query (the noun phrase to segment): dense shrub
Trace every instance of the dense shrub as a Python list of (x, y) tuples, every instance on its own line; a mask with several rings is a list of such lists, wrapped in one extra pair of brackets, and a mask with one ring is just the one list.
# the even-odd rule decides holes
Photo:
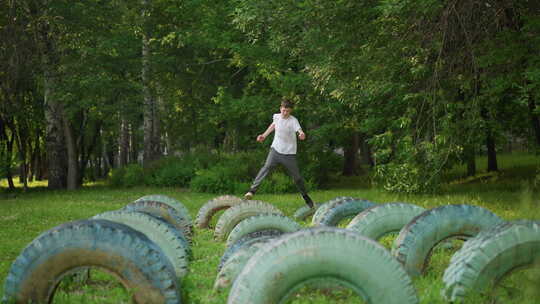
[(195, 175), (196, 171), (201, 164), (193, 155), (189, 154), (183, 157), (166, 157), (155, 162), (151, 166), (145, 170), (145, 184), (155, 186), (171, 186), (184, 187), (188, 186), (190, 181)]
[(125, 172), (125, 168), (116, 168), (111, 170), (107, 179), (107, 183), (112, 186), (117, 187), (119, 187), (123, 185), (123, 179)]
[(208, 169), (205, 169), (197, 171), (196, 176), (191, 180), (190, 187), (193, 190), (198, 192), (219, 193), (237, 193), (243, 190), (241, 187), (245, 186), (247, 168), (247, 164), (243, 163), (239, 163), (235, 165), (228, 165), (220, 164)]
[[(265, 162), (268, 151), (262, 149), (247, 152), (235, 153), (191, 153), (178, 157), (165, 157), (153, 163), (147, 168), (143, 169), (140, 165), (134, 164), (113, 170), (109, 178), (109, 183), (113, 186), (133, 186), (142, 185), (180, 187), (190, 187), (193, 191), (213, 193), (241, 193), (247, 191), (252, 181)], [(340, 168), (338, 155), (327, 153), (317, 153), (307, 154), (298, 158), (301, 172), (306, 182), (306, 189), (311, 190), (316, 188), (328, 179), (330, 173)], [(295, 184), (284, 168), (279, 166), (263, 181), (258, 193), (288, 193), (297, 191)]]
[[(285, 173), (285, 170), (276, 170), (267, 177), (260, 186), (257, 193), (293, 193), (298, 191), (298, 190), (293, 180), (289, 175)], [(305, 180), (305, 186), (308, 191), (315, 189), (314, 183), (310, 180)]]
[(140, 185), (144, 183), (144, 178), (143, 169), (140, 165), (136, 164), (132, 164), (127, 166), (126, 167), (124, 178), (124, 185), (128, 187), (131, 187)]

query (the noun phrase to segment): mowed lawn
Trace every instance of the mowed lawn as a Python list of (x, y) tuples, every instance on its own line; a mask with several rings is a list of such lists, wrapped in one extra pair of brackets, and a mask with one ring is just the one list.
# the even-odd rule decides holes
[[(12, 193), (4, 192), (0, 194), (0, 296), (4, 291), (4, 281), (11, 264), (27, 244), (43, 232), (55, 226), (70, 221), (89, 218), (99, 213), (118, 209), (142, 196), (150, 194), (161, 194), (170, 196), (182, 202), (189, 210), (194, 220), (200, 207), (209, 200), (223, 194), (194, 193), (185, 189), (169, 188), (140, 188), (118, 189), (110, 188), (101, 184), (90, 184), (77, 191), (48, 191), (43, 184), (36, 183), (25, 193), (20, 192)], [(394, 202), (407, 202), (430, 208), (448, 204), (470, 204), (485, 207), (506, 220), (525, 218), (532, 219), (540, 219), (540, 185), (535, 186), (534, 181), (540, 162), (538, 155), (507, 155), (499, 157), (500, 174), (480, 174), (476, 179), (459, 179), (464, 168), (456, 168), (449, 177), (449, 182), (438, 194), (422, 195), (401, 195), (388, 193), (378, 189), (366, 186), (365, 178), (341, 179), (328, 189), (312, 192), (312, 198), (318, 202), (324, 202), (339, 196), (350, 196), (370, 200), (377, 203)], [(218, 242), (213, 239), (213, 230), (195, 229), (193, 244), (193, 259), (190, 264), (190, 272), (180, 285), (184, 303), (225, 303), (228, 291), (217, 293), (212, 290), (219, 260), (225, 248), (224, 242)], [(441, 299), (442, 275), (454, 250), (434, 252), (426, 275), (413, 281), (421, 303), (447, 303)], [(294, 298), (291, 303), (363, 303), (358, 297), (346, 291), (332, 292), (316, 292), (310, 290), (303, 291)], [(268, 202), (281, 209), (286, 215), (291, 216), (297, 208), (303, 206), (303, 202), (298, 194), (260, 194), (255, 199)], [(120, 301), (117, 294), (107, 296), (107, 290), (104, 296), (85, 295), (84, 302), (103, 303), (116, 303)], [(393, 239), (384, 239), (384, 245), (389, 247)], [(310, 227), (310, 221), (300, 222), (304, 227)], [(213, 218), (212, 225), (217, 221), (219, 213)], [(483, 165), (486, 161), (480, 158), (479, 165)], [(522, 278), (516, 275), (517, 285)], [(482, 166), (478, 169), (482, 173)]]

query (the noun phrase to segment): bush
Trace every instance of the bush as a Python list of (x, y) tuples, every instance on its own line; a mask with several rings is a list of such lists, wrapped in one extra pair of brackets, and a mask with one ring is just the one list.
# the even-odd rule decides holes
[(247, 171), (247, 164), (239, 163), (235, 166), (220, 164), (208, 169), (197, 171), (196, 176), (191, 180), (190, 187), (193, 190), (198, 192), (219, 193), (237, 193), (242, 191), (242, 188), (245, 184), (245, 174)]
[(108, 179), (107, 181), (109, 185), (116, 187), (117, 187), (123, 186), (123, 181), (125, 174), (125, 167), (121, 167), (123, 168), (116, 168), (111, 170), (109, 174)]
[(126, 166), (124, 178), (124, 186), (130, 187), (142, 185), (144, 184), (144, 173), (143, 169), (140, 165), (136, 164), (132, 164), (127, 166)]
[[(109, 184), (113, 186), (132, 186), (143, 185), (177, 187), (190, 187), (193, 191), (213, 193), (240, 193), (248, 190), (251, 182), (265, 162), (267, 150), (259, 150), (232, 154), (220, 153), (192, 153), (186, 154), (181, 157), (166, 157), (154, 162), (147, 168), (143, 169), (140, 165), (134, 164), (113, 170), (109, 178)], [(328, 179), (329, 173), (339, 168), (339, 156), (322, 153), (311, 153), (308, 158), (299, 159), (302, 174), (306, 182), (307, 190), (313, 189), (323, 181)], [(283, 168), (275, 170), (265, 180), (261, 186), (259, 193), (288, 193), (297, 191), (293, 181)], [(310, 164), (302, 169), (302, 162)]]
[(125, 167), (113, 169), (110, 174), (108, 182), (111, 186), (120, 187), (124, 186), (125, 187), (130, 187), (144, 184), (144, 177), (143, 170), (141, 166), (137, 164), (132, 164)]
[[(282, 170), (276, 170), (267, 176), (265, 180), (261, 184), (258, 190), (258, 193), (273, 193), (271, 194), (280, 193), (294, 193), (298, 191), (298, 190), (292, 178)], [(314, 183), (310, 180), (305, 180), (305, 188), (309, 191), (314, 189)]]
[(150, 167), (145, 170), (145, 184), (155, 186), (165, 186), (172, 187), (170, 186), (184, 187), (188, 186), (190, 181), (195, 175), (198, 163), (191, 155), (184, 157), (167, 157), (154, 162)]

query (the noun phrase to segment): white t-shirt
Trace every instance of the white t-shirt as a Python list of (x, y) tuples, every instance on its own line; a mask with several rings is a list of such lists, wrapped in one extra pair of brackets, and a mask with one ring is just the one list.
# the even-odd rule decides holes
[(296, 132), (302, 129), (298, 121), (295, 117), (291, 115), (287, 118), (283, 118), (281, 114), (278, 113), (273, 115), (273, 122), (275, 126), (275, 133), (273, 141), (271, 147), (279, 153), (284, 154), (296, 154), (297, 150)]

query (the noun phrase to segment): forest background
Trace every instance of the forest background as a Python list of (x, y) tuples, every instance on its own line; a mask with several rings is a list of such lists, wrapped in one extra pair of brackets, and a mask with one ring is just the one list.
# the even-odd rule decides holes
[[(29, 181), (47, 179), (49, 189), (76, 189), (86, 182), (106, 178), (115, 186), (157, 185), (187, 187), (200, 192), (237, 193), (245, 190), (264, 159), (268, 146), (255, 143), (256, 136), (266, 128), (284, 96), (296, 102), (295, 116), (299, 118), (309, 138), (299, 146), (302, 171), (311, 188), (326, 187), (336, 175), (367, 175), (369, 182), (390, 191), (416, 193), (437, 191), (446, 180), (452, 167), (466, 165), (467, 176), (477, 176), (477, 156), (487, 156), (487, 172), (498, 172), (497, 154), (519, 150), (538, 155), (540, 144), (540, 2), (529, 0), (508, 1), (496, 0), (381, 0), (377, 1), (319, 0), (229, 0), (149, 0), (131, 1), (109, 0), (6, 0), (0, 9), (0, 175), (7, 179), (8, 189), (14, 190), (17, 177), (26, 190)], [(295, 191), (287, 176), (281, 172), (272, 175), (262, 192)], [(533, 174), (540, 181), (540, 165)]]

